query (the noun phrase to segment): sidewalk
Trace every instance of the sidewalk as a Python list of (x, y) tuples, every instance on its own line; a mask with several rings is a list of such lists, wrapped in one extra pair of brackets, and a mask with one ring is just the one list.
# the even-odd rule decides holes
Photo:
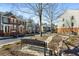
[(30, 38), (31, 40), (31, 37), (20, 37), (18, 38), (14, 38), (8, 39), (0, 40), (0, 49), (3, 45), (12, 44), (13, 44), (13, 43), (21, 41), (21, 39), (29, 39)]
[(10, 39), (12, 37), (0, 37), (0, 40), (6, 39)]

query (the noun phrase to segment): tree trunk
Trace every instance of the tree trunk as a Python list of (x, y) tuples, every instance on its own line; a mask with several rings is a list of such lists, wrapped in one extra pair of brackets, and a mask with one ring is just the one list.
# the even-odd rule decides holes
[(50, 28), (52, 34), (52, 19), (51, 14), (52, 16), (51, 12), (51, 8), (49, 6), (49, 12), (50, 24)]
[(52, 19), (51, 22), (51, 34), (53, 32), (52, 25)]
[(40, 35), (42, 38), (42, 15), (38, 16), (40, 17)]
[(39, 10), (40, 8), (39, 13), (40, 24), (40, 35), (42, 38), (42, 3), (39, 4)]

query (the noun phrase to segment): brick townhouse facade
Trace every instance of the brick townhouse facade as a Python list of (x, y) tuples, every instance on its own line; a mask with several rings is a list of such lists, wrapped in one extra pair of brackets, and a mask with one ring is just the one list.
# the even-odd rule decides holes
[(25, 26), (26, 26), (26, 22), (23, 20), (17, 17), (10, 12), (4, 12), (6, 13), (2, 12), (0, 14), (0, 36), (8, 36), (13, 35), (13, 31), (15, 36), (15, 34), (24, 34), (26, 29)]

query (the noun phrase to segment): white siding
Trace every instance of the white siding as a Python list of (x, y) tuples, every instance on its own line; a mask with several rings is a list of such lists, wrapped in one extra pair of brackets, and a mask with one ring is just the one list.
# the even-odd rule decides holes
[[(62, 28), (62, 24), (64, 23), (66, 28), (68, 28), (70, 26), (71, 28), (71, 17), (74, 16), (74, 22), (73, 20), (74, 26), (75, 27), (79, 27), (79, 10), (67, 10), (62, 16), (58, 18), (59, 21), (57, 25), (59, 27), (57, 28)], [(62, 21), (63, 19), (64, 17), (64, 22)]]

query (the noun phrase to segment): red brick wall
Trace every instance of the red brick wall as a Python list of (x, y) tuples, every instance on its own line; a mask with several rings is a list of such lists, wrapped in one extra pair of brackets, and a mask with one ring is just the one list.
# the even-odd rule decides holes
[[(13, 26), (9, 26), (9, 32), (5, 32), (4, 34), (5, 36), (9, 36), (11, 32), (14, 28), (14, 25), (16, 25), (16, 29), (14, 29), (18, 32), (25, 33), (26, 29), (24, 28), (22, 28), (22, 32), (21, 30), (20, 32), (18, 27), (22, 24), (24, 26), (25, 26), (24, 22), (26, 21), (21, 21), (17, 19), (17, 20), (16, 19), (15, 17), (8, 17), (9, 19), (8, 18), (9, 22), (10, 23), (8, 24)], [(17, 21), (15, 22), (14, 23), (15, 20)], [(12, 18), (13, 18), (13, 19), (12, 20)]]

